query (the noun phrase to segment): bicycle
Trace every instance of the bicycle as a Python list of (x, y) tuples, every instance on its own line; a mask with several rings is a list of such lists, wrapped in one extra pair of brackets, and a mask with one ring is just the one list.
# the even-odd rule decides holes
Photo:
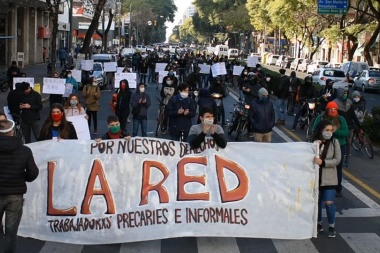
[(355, 129), (353, 135), (351, 145), (356, 151), (362, 150), (363, 146), (366, 152), (367, 156), (371, 159), (375, 158), (374, 157), (374, 154), (373, 149), (369, 136), (361, 129)]
[[(159, 102), (159, 107), (160, 109), (158, 111), (157, 124), (155, 134), (155, 135), (157, 138), (159, 133), (164, 134), (166, 133), (163, 130), (162, 132), (165, 116), (166, 105), (164, 104), (162, 99), (157, 98)], [(166, 129), (166, 126), (165, 127)]]

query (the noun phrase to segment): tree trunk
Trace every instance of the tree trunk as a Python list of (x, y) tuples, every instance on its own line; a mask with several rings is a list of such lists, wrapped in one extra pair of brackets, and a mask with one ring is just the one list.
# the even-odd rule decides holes
[(369, 66), (373, 66), (373, 61), (370, 54), (370, 50), (372, 46), (375, 42), (378, 35), (380, 31), (380, 24), (378, 21), (376, 28), (368, 42), (366, 44), (364, 48), (364, 54), (365, 58), (367, 61)]
[(327, 61), (330, 62), (331, 60), (331, 56), (332, 46), (329, 42), (329, 45), (327, 53)]
[(311, 60), (313, 59), (313, 55), (317, 52), (320, 46), (324, 40), (325, 39), (320, 39), (318, 36), (318, 42), (313, 45), (315, 46), (313, 50), (310, 54), (309, 59)]

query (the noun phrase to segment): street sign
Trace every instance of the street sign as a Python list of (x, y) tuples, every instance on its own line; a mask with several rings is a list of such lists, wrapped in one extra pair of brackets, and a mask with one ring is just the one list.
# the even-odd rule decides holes
[(318, 0), (318, 13), (321, 14), (343, 14), (347, 12), (347, 8), (348, 4), (347, 5), (347, 0)]

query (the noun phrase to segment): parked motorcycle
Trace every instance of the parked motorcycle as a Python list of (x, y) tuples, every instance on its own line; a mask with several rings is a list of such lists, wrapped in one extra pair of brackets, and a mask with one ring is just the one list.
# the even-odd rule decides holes
[(238, 102), (238, 103), (234, 105), (234, 111), (230, 113), (232, 113), (232, 118), (230, 124), (229, 122), (228, 132), (227, 132), (229, 135), (233, 133), (232, 132), (236, 131), (236, 135), (235, 140), (238, 141), (242, 133), (248, 128), (249, 114), (250, 105), (246, 104), (243, 102)]
[(6, 92), (9, 89), (8, 78), (6, 74), (7, 73), (0, 73), (0, 89), (2, 92)]

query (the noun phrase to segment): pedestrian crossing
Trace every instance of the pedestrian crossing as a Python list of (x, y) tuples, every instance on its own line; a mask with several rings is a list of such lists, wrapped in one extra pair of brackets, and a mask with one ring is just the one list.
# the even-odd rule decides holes
[[(318, 238), (302, 240), (290, 240), (239, 238), (201, 237), (190, 237), (128, 243), (121, 244), (101, 245), (77, 245), (53, 242), (44, 242), (28, 238), (19, 238), (17, 253), (104, 253), (204, 253), (250, 253), (254, 252), (263, 253), (335, 253), (339, 252), (358, 253), (380, 253), (380, 239), (378, 233), (338, 233), (336, 238), (333, 239), (327, 238), (327, 234), (318, 235)], [(2, 248), (2, 240), (0, 240), (0, 245)]]

